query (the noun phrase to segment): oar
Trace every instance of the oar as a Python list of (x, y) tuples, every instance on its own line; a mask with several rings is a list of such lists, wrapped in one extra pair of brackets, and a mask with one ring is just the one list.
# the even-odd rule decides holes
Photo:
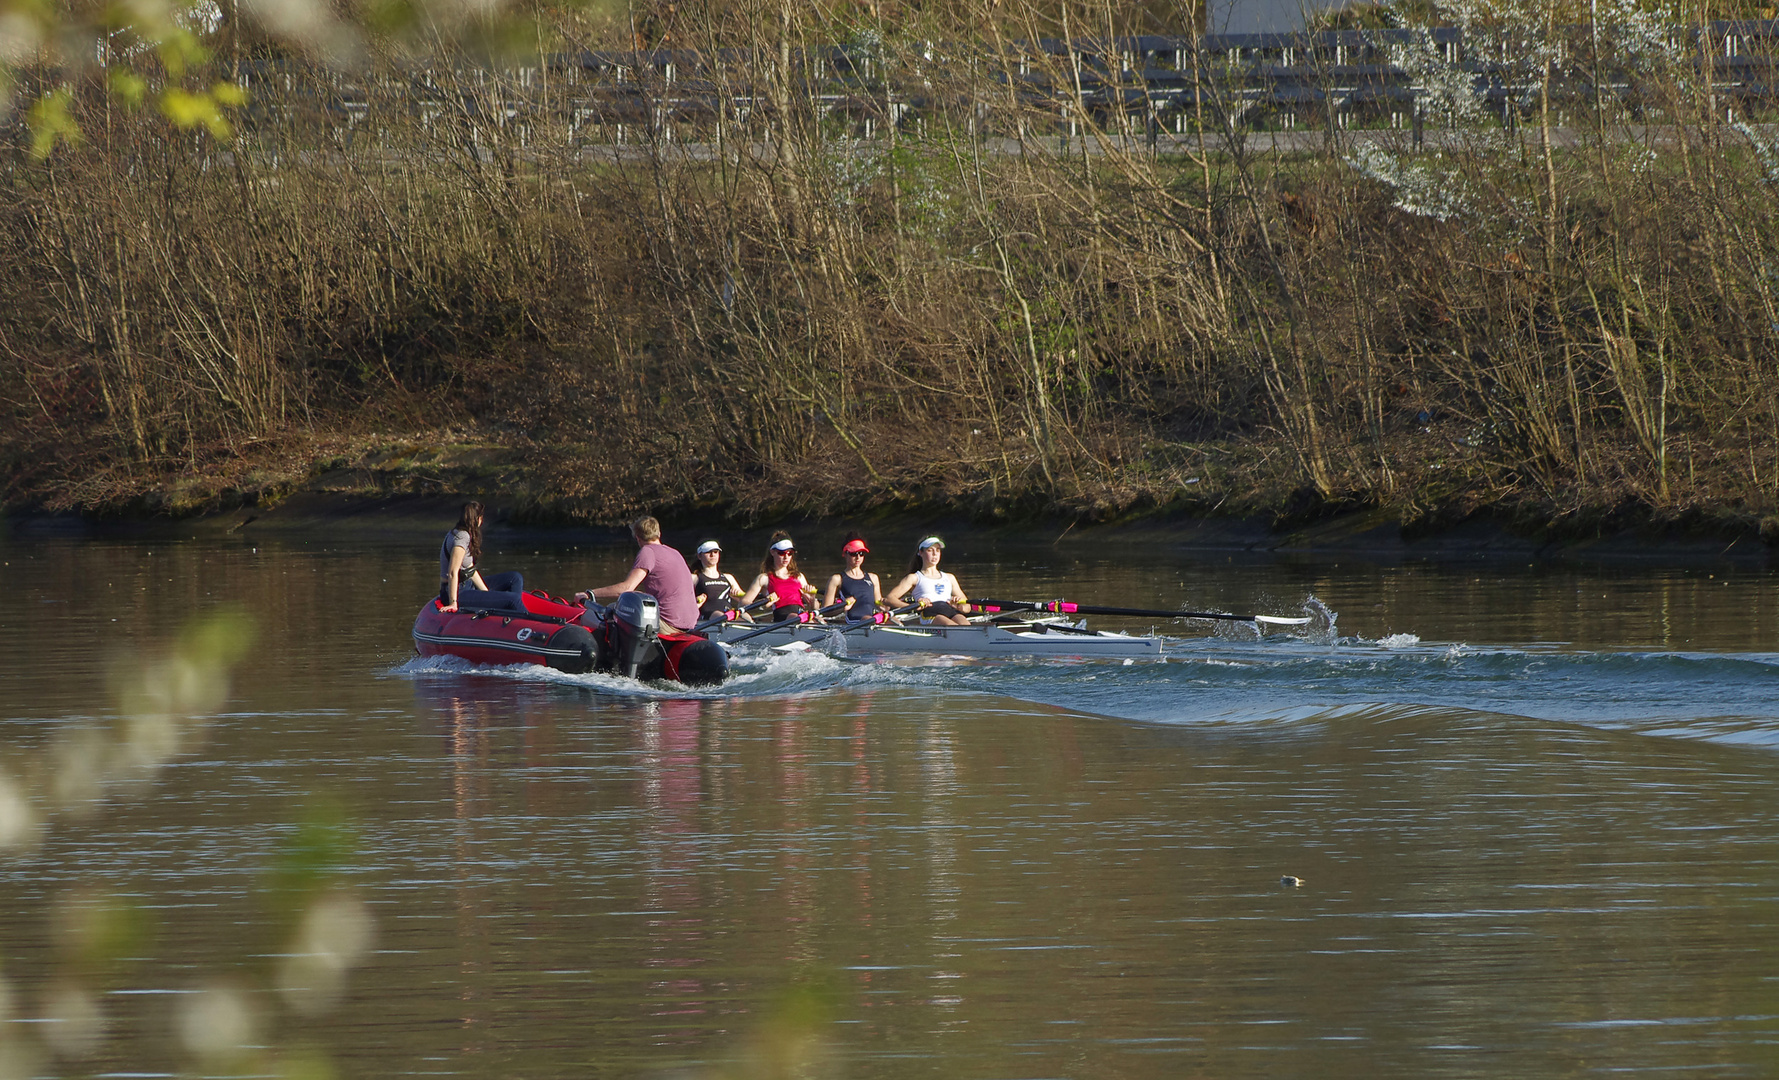
[(744, 612), (750, 613), (764, 607), (775, 600), (775, 597), (769, 595), (761, 598), (752, 604), (738, 609), (733, 609), (703, 621), (691, 628), (688, 632), (693, 633), (701, 633), (706, 630), (735, 619), (739, 613)]
[(885, 612), (878, 612), (872, 618), (856, 621), (846, 626), (841, 630), (841, 634), (847, 634), (876, 625), (891, 624), (902, 615), (914, 612), (920, 604), (910, 604)]
[[(841, 635), (851, 634), (857, 631), (876, 625), (896, 625), (896, 618), (902, 614), (914, 612), (920, 605), (913, 604), (886, 612), (878, 612), (868, 619), (847, 621), (839, 631)], [(783, 645), (775, 646), (775, 651), (786, 652), (805, 651), (816, 647), (802, 640), (794, 640)], [(857, 658), (830, 654), (832, 659), (858, 663), (867, 662)], [(847, 608), (851, 602), (843, 602), (835, 607)]]
[(1145, 609), (1084, 605), (1059, 600), (1051, 601), (1011, 601), (991, 599), (983, 599), (973, 602), (986, 610), (1021, 610), (1063, 614), (1070, 614), (1240, 621), (1272, 625), (1291, 626), (1307, 625), (1313, 621), (1311, 617), (1291, 618), (1262, 615), (1248, 615), (1192, 611)]
[(803, 612), (795, 619), (788, 619), (766, 624), (758, 628), (722, 642), (727, 645), (736, 645), (752, 638), (787, 626), (794, 626), (811, 622), (817, 617), (824, 617), (844, 610), (845, 603), (838, 603), (813, 613)]

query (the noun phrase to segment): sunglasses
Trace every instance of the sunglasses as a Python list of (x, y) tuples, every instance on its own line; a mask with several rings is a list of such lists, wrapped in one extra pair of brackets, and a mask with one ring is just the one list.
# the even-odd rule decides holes
[(780, 549), (774, 550), (773, 554), (777, 556), (789, 557), (794, 555), (796, 553), (796, 549)]
[(855, 557), (862, 558), (868, 553), (860, 551), (856, 551), (852, 552), (845, 552), (844, 554), (848, 557)]

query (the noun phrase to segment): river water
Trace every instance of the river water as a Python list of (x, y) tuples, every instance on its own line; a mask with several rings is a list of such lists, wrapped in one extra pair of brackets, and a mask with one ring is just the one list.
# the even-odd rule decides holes
[[(704, 694), (526, 669), (483, 671), (415, 659), (408, 630), (434, 579), (431, 541), (8, 540), (0, 837), (0, 1075), (1091, 1077), (1769, 1075), (1779, 1072), (1779, 655), (1773, 647), (1779, 575), (1731, 567), (1613, 570), (1486, 563), (1437, 566), (1251, 561), (1148, 544), (954, 541), (946, 563), (976, 595), (1318, 616), (1303, 635), (1179, 624), (1164, 662), (865, 661), (748, 653), (730, 684)], [(506, 536), (485, 561), (559, 593), (621, 577), (629, 553)], [(246, 646), (229, 684), (213, 657)]]

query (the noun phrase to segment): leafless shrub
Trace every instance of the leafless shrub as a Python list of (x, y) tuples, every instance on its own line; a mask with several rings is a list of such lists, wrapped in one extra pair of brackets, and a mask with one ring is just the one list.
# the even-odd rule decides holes
[[(538, 443), (537, 498), (611, 517), (644, 500), (818, 509), (940, 498), (974, 506), (1045, 505), (1090, 512), (1178, 495), (1214, 446), (1237, 446), (1248, 464), (1217, 495), (1251, 507), (1301, 485), (1332, 499), (1400, 505), (1406, 518), (1453, 500), (1766, 507), (1775, 492), (1779, 235), (1771, 194), (1774, 136), (1705, 78), (1692, 32), (1614, 8), (1580, 31), (1557, 28), (1543, 7), (1462, 13), (1471, 46), (1504, 56), (1514, 93), (1485, 98), (1439, 49), (1416, 52), (1411, 66), (1442, 103), (1415, 135), (1315, 104), (1316, 137), (1269, 150), (1222, 61), (1187, 51), (1193, 93), (1164, 103), (1114, 37), (1128, 27), (1108, 4), (1013, 1), (876, 20), (801, 5), (685, 4), (668, 27), (678, 70), (482, 63), (442, 42), (427, 59), (370, 53), (353, 72), (250, 59), (251, 109), (226, 142), (181, 132), (88, 86), (72, 96), (86, 140), (35, 161), (15, 129), (0, 190), (0, 243), (21, 254), (0, 289), (0, 340), (17, 427), (10, 470), (16, 495), (68, 498), (70, 465), (47, 467), (41, 448), (76, 432), (77, 460), (139, 475), (188, 467), (307, 431), (479, 421), (486, 437)], [(558, 53), (607, 44), (565, 10), (538, 24)], [(1059, 95), (1089, 75), (1115, 94)], [(1044, 38), (1102, 42), (1075, 51), (1037, 48)]]

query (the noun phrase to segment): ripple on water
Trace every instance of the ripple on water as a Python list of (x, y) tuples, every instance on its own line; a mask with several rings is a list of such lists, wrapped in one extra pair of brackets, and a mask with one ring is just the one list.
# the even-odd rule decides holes
[(581, 689), (620, 698), (751, 698), (897, 685), (1002, 697), (1150, 723), (1177, 725), (1240, 725), (1321, 722), (1354, 708), (1457, 709), (1679, 738), (1757, 746), (1779, 745), (1779, 658), (1772, 654), (1609, 652), (1542, 646), (1520, 648), (1425, 642), (1405, 632), (1376, 641), (1348, 638), (1328, 645), (1302, 640), (1174, 639), (1161, 661), (1073, 661), (937, 656), (832, 659), (816, 651), (736, 650), (733, 677), (721, 687), (690, 689), (668, 683), (647, 684), (604, 674), (573, 675), (531, 665), (483, 668), (452, 658), (415, 659), (389, 673), (415, 679), (450, 678), (472, 674)]
[(406, 678), (451, 678), (472, 675), (578, 688), (616, 697), (647, 699), (674, 698), (708, 699), (767, 696), (825, 690), (846, 683), (851, 664), (815, 651), (789, 652), (738, 650), (731, 658), (731, 677), (718, 687), (691, 688), (670, 681), (644, 682), (606, 673), (569, 673), (538, 665), (526, 664), (498, 666), (478, 665), (456, 657), (416, 657), (389, 670), (388, 675)]
[[(90, 550), (81, 563), (19, 575), (18, 586), (86, 597), (84, 603), (13, 607), (8, 774), (23, 776), (66, 715), (109, 717), (88, 623), (120, 614), (175, 624), (213, 589), (263, 610), (264, 655), (196, 753), (94, 813), (54, 817), (42, 848), (0, 866), (6, 980), (17, 1017), (42, 1017), (74, 925), (56, 905), (114, 891), (153, 916), (153, 939), (93, 970), (113, 1036), (81, 1070), (110, 1074), (278, 1067), (272, 1057), (189, 1063), (154, 1049), (170, 1010), (143, 999), (223, 981), (254, 993), (290, 941), (288, 860), (314, 854), (296, 816), (311, 797), (349, 803), (356, 837), (335, 878), (375, 911), (378, 952), (332, 1017), (301, 1020), (261, 993), (268, 1042), (289, 1031), (351, 1075), (564, 1076), (846, 1071), (876, 1079), (931, 1065), (970, 1075), (1459, 1076), (1772, 1071), (1771, 932), (1779, 853), (1773, 805), (1775, 662), (1750, 627), (1779, 605), (1779, 576), (1758, 590), (1773, 602), (1712, 639), (1681, 603), (1723, 605), (1676, 575), (1649, 581), (1641, 620), (1621, 616), (1625, 582), (1546, 598), (1538, 618), (1500, 620), (1531, 603), (1547, 575), (1484, 582), (1447, 574), (1438, 593), (1409, 591), (1417, 571), (1215, 567), (1172, 594), (1178, 552), (1111, 560), (1093, 595), (1108, 602), (1258, 610), (1251, 597), (1320, 591), (1353, 604), (1348, 635), (1228, 635), (1172, 641), (1164, 663), (1040, 663), (931, 658), (865, 662), (743, 651), (729, 685), (701, 691), (548, 671), (394, 659), (435, 570), (411, 550), (333, 555), (294, 546), (283, 553), (198, 549), (177, 574), (188, 594), (152, 596), (113, 573), (131, 552)], [(631, 556), (615, 550), (562, 575), (604, 581)], [(1068, 565), (991, 588), (1033, 596)], [(826, 1042), (830, 1060), (796, 1063), (767, 1052)]]

